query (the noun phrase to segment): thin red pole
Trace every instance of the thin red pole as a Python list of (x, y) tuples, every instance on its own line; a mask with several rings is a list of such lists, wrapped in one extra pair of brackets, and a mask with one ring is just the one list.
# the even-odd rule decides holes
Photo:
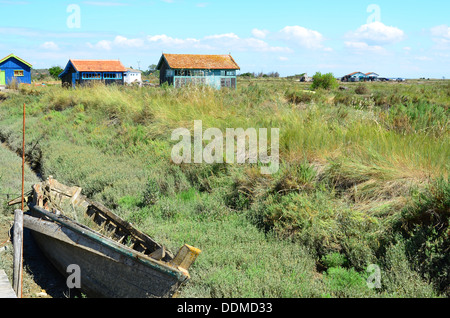
[(22, 212), (24, 209), (24, 178), (25, 160), (25, 102), (23, 105), (23, 138), (22, 157), (22, 197), (21, 206)]
[[(23, 137), (22, 158), (22, 204), (21, 202), (22, 213), (23, 215), (24, 207), (24, 184), (25, 164), (25, 113), (26, 107), (24, 102), (23, 107)], [(20, 289), (21, 287), (20, 294), (20, 298), (24, 297), (23, 296), (23, 268), (21, 271), (21, 284)], [(21, 264), (23, 264), (23, 233), (22, 236), (22, 240), (21, 257), (22, 259)]]

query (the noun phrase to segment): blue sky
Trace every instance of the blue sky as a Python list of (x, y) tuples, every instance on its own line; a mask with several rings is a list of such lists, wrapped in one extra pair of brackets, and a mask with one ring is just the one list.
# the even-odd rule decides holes
[(173, 53), (232, 54), (243, 72), (278, 72), (283, 76), (302, 73), (331, 72), (339, 77), (354, 71), (377, 72), (382, 76), (417, 78), (421, 77), (450, 78), (450, 1), (356, 0), (328, 1), (280, 0), (276, 1), (256, 0), (119, 0), (96, 1), (56, 0), (0, 0), (0, 57), (13, 53), (33, 64), (34, 68), (46, 68), (56, 65), (64, 67), (69, 58), (86, 59), (120, 59), (124, 65), (146, 69), (151, 64), (157, 64), (162, 52)]

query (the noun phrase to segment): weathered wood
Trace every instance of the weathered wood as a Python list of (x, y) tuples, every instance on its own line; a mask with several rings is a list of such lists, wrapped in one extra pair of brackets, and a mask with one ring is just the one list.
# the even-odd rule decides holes
[(15, 210), (14, 228), (13, 235), (14, 258), (13, 263), (13, 288), (18, 298), (22, 298), (22, 284), (23, 262), (23, 210)]
[(31, 230), (36, 241), (46, 256), (61, 273), (68, 277), (67, 267), (73, 263), (80, 267), (81, 279), (81, 289), (91, 297), (124, 298), (131, 297), (135, 298), (148, 297), (172, 297), (180, 285), (190, 278), (188, 274), (169, 264), (150, 258), (98, 234), (71, 221), (57, 216), (38, 207), (30, 207), (57, 222), (47, 221), (27, 215), (24, 216), (24, 225)]
[(17, 298), (17, 297), (14, 291), (4, 270), (0, 270), (0, 298)]
[[(33, 186), (33, 193), (29, 199), (30, 214), (24, 214), (24, 226), (31, 230), (37, 243), (47, 257), (63, 275), (68, 276), (67, 269), (72, 263), (80, 266), (81, 280), (81, 288), (88, 296), (101, 297), (170, 297), (174, 295), (178, 288), (190, 278), (187, 263), (182, 260), (189, 254), (184, 252), (176, 257), (177, 262), (173, 264), (174, 256), (161, 245), (101, 204), (89, 200), (79, 192), (81, 188), (64, 186), (49, 176), (48, 180)], [(92, 229), (65, 216), (63, 211), (59, 211), (61, 201), (70, 202), (75, 207), (82, 208), (84, 215), (92, 220), (96, 225), (104, 226), (97, 230)]]

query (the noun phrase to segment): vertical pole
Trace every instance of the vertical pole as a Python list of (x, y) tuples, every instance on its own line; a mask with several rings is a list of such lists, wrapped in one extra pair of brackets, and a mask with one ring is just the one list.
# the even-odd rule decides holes
[(22, 298), (23, 282), (23, 222), (24, 200), (24, 185), (25, 163), (25, 114), (26, 106), (24, 102), (23, 107), (23, 128), (22, 161), (22, 178), (21, 201), (21, 210), (15, 210), (14, 237), (14, 267), (13, 271), (14, 281), (14, 289), (18, 298)]
[(15, 210), (14, 228), (13, 237), (14, 258), (13, 265), (13, 288), (18, 298), (22, 298), (23, 268), (23, 263), (22, 259), (23, 253), (23, 214), (22, 210)]
[(24, 178), (25, 160), (25, 102), (23, 105), (23, 136), (22, 155), (22, 197), (21, 208), (23, 212), (24, 210)]

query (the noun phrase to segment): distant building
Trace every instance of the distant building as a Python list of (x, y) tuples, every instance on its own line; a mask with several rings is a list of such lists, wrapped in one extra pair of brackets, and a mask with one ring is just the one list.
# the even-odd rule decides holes
[(29, 63), (18, 57), (13, 54), (11, 54), (0, 60), (0, 85), (7, 85), (15, 81), (18, 83), (24, 83), (31, 84), (31, 71), (32, 65)]
[(308, 73), (304, 73), (300, 78), (299, 81), (302, 82), (311, 82), (313, 80), (311, 76), (310, 78), (307, 74)]
[(127, 68), (125, 73), (124, 74), (124, 83), (127, 84), (131, 85), (132, 84), (137, 84), (141, 85), (142, 83), (142, 71), (129, 68)]
[(378, 78), (379, 76), (380, 75), (374, 72), (370, 72), (365, 74), (367, 80), (370, 81), (376, 81)]
[(236, 88), (236, 71), (241, 69), (234, 60), (231, 55), (204, 55), (182, 54), (163, 54), (156, 68), (160, 71), (160, 84), (167, 83), (176, 87), (182, 87), (189, 84), (199, 84), (208, 85), (220, 89), (224, 87)]
[(111, 84), (124, 85), (124, 73), (127, 71), (120, 61), (116, 60), (74, 60), (70, 59), (63, 72), (59, 76), (62, 81), (62, 85), (66, 87), (74, 87), (77, 85), (88, 85), (97, 82), (102, 82), (107, 85)]
[(366, 74), (363, 73), (358, 71), (359, 72), (354, 72), (344, 76), (342, 79), (342, 81), (347, 82), (354, 82), (365, 81), (366, 77)]

